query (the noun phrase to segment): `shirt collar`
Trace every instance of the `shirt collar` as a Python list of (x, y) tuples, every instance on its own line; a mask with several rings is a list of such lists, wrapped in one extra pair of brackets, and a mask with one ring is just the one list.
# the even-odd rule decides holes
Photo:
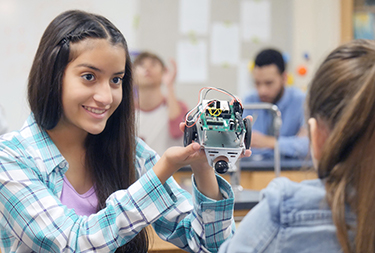
[(50, 137), (45, 130), (41, 129), (36, 122), (33, 113), (27, 118), (27, 124), (26, 128), (28, 128), (30, 132), (31, 136), (31, 145), (35, 146), (35, 149), (38, 150), (42, 160), (46, 167), (48, 173), (50, 174), (57, 166), (61, 169), (64, 169), (64, 174), (68, 167), (68, 163), (62, 155)]

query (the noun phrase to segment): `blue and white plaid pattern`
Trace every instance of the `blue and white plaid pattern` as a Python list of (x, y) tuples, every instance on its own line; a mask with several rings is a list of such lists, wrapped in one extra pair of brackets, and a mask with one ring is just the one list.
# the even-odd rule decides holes
[(160, 157), (139, 139), (137, 147), (137, 167), (140, 178), (126, 190), (115, 191), (107, 200), (107, 207), (99, 212), (88, 217), (76, 215), (73, 209), (69, 209), (59, 201), (63, 183), (63, 177), (69, 165), (47, 134), (38, 127), (32, 115), (20, 131), (9, 133), (0, 137), (0, 245), (2, 252), (112, 252), (130, 240), (143, 228), (152, 223), (156, 231), (161, 238), (170, 242), (187, 251), (194, 252), (216, 252), (224, 240), (232, 236), (234, 230), (233, 213), (234, 200), (231, 188), (227, 182), (220, 177), (217, 177), (221, 191), (225, 199), (218, 201), (211, 200), (200, 193), (193, 182), (193, 197), (177, 185), (173, 178), (168, 179), (163, 186), (151, 168)]

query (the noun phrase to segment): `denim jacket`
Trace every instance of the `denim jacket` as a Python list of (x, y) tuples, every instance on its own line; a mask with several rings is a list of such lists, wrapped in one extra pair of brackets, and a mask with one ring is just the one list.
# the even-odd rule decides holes
[[(304, 181), (300, 183), (293, 182), (285, 178), (277, 178), (270, 183), (267, 188), (262, 191), (262, 200), (244, 218), (238, 228), (233, 238), (226, 241), (220, 248), (219, 253), (228, 252), (232, 253), (245, 252), (316, 252), (321, 253), (342, 252), (341, 247), (336, 236), (336, 228), (332, 220), (332, 213), (325, 199), (326, 190), (325, 192), (324, 182), (318, 179)], [(355, 215), (352, 213), (347, 213), (347, 223), (355, 224)]]

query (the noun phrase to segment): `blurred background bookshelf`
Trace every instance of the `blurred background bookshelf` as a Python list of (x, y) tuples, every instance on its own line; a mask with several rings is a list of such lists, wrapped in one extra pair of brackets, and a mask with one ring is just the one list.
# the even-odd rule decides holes
[(342, 0), (341, 9), (341, 39), (343, 43), (352, 39), (375, 39), (375, 0)]

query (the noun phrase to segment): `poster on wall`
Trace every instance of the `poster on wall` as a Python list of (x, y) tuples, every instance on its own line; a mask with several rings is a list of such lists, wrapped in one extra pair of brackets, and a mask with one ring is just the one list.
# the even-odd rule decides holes
[(261, 42), (269, 42), (271, 39), (271, 4), (269, 0), (250, 0), (241, 2), (241, 8), (240, 6), (241, 14), (241, 27), (242, 39), (246, 41), (251, 41), (256, 43)]
[(180, 0), (179, 5), (179, 29), (181, 34), (207, 35), (209, 22), (210, 18), (210, 12), (211, 0)]
[(237, 96), (238, 94), (243, 101), (245, 99), (244, 98), (250, 94), (250, 93), (254, 88), (253, 77), (252, 79), (251, 74), (249, 66), (249, 61), (245, 60), (242, 60), (239, 65), (238, 67), (237, 74)]
[(208, 77), (207, 56), (207, 43), (203, 40), (194, 40), (196, 41), (188, 40), (183, 40), (178, 43), (177, 48), (177, 64), (178, 66), (177, 81), (183, 83), (202, 83), (207, 82)]
[(229, 66), (232, 65), (238, 65), (240, 56), (240, 39), (239, 28), (237, 24), (231, 23), (215, 23), (212, 25), (211, 44), (211, 63), (215, 65)]

